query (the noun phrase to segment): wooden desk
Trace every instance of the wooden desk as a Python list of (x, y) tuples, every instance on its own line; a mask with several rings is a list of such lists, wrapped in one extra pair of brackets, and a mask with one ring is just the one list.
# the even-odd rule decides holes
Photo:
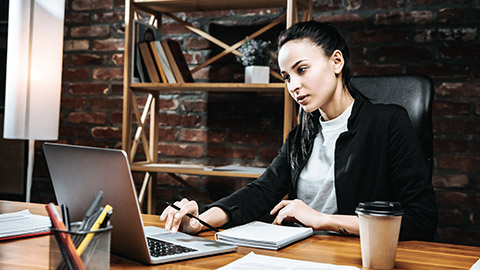
[[(214, 269), (227, 264), (253, 251), (259, 254), (326, 263), (357, 266), (361, 268), (361, 258), (359, 238), (353, 237), (314, 235), (314, 236), (278, 251), (239, 247), (237, 252), (226, 254), (195, 259), (162, 265), (148, 267), (117, 256), (111, 256), (111, 269), (135, 269), (139, 268), (160, 269)], [(396, 269), (469, 269), (480, 258), (480, 247), (413, 241), (399, 242), (396, 260)], [(31, 238), (0, 242), (0, 269), (48, 269), (49, 247), (49, 235)], [(45, 206), (41, 204), (0, 201), (0, 213), (4, 213), (28, 209), (35, 214), (46, 215)], [(143, 215), (145, 225), (163, 226), (157, 215)], [(208, 238), (213, 239), (213, 232), (206, 232), (199, 235)]]

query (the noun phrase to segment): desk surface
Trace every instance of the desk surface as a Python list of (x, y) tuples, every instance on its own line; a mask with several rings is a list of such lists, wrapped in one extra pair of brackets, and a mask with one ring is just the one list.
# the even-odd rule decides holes
[[(253, 251), (259, 254), (326, 263), (356, 266), (361, 268), (361, 258), (359, 237), (348, 237), (324, 235), (315, 235), (307, 239), (278, 251), (273, 251), (253, 248), (239, 247), (237, 252), (195, 259), (162, 265), (150, 266), (150, 267), (115, 256), (111, 256), (111, 269), (135, 269), (139, 268), (162, 269), (214, 269), (227, 264)], [(396, 269), (469, 269), (480, 258), (480, 247), (436, 243), (416, 241), (399, 242), (396, 259)], [(49, 235), (31, 238), (0, 242), (0, 269), (48, 269)], [(41, 204), (14, 202), (0, 200), (0, 213), (5, 213), (28, 209), (34, 214), (46, 215), (45, 206)], [(157, 215), (143, 215), (145, 225), (163, 226)], [(213, 232), (203, 232), (200, 236), (213, 239)]]

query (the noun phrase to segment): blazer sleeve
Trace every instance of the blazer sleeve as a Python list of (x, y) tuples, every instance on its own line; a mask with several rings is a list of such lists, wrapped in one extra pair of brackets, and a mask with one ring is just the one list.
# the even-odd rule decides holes
[(438, 212), (433, 187), (431, 181), (428, 177), (424, 155), (406, 111), (403, 108), (396, 111), (391, 119), (389, 130), (389, 152), (390, 182), (392, 186), (393, 196), (401, 203), (404, 210), (400, 234), (400, 240), (425, 240), (429, 241), (433, 239), (436, 232), (436, 228), (438, 221)]
[[(223, 227), (226, 228), (243, 224), (260, 218), (266, 215), (288, 192), (290, 180), (290, 169), (288, 155), (288, 143), (285, 143), (280, 149), (278, 154), (263, 174), (257, 179), (226, 197), (206, 206), (206, 209), (213, 207), (219, 207), (227, 213), (229, 220)], [(289, 138), (285, 141), (288, 142)]]

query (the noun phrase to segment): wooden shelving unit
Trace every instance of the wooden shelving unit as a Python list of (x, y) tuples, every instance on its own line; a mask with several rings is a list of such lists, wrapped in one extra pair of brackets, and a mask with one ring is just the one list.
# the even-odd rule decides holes
[[(239, 55), (238, 49), (244, 41), (231, 45), (226, 44), (191, 24), (180, 19), (173, 13), (180, 12), (246, 9), (277, 8), (286, 8), (286, 14), (274, 20), (266, 26), (248, 36), (254, 38), (278, 24), (285, 21), (287, 28), (298, 20), (299, 11), (303, 11), (303, 20), (311, 20), (313, 0), (307, 0), (199, 0), (126, 0), (125, 7), (125, 42), (123, 114), (122, 148), (127, 152), (130, 159), (132, 170), (146, 172), (143, 184), (139, 194), (139, 201), (142, 202), (148, 188), (148, 212), (152, 213), (154, 202), (152, 196), (155, 185), (152, 175), (156, 173), (167, 173), (186, 186), (193, 188), (176, 174), (212, 175), (219, 176), (257, 178), (260, 174), (234, 171), (218, 171), (206, 170), (201, 166), (195, 166), (172, 164), (158, 164), (158, 141), (159, 97), (160, 93), (175, 91), (246, 92), (271, 92), (284, 93), (284, 138), (296, 121), (294, 103), (286, 91), (283, 83), (258, 84), (230, 83), (132, 83), (132, 53), (134, 46), (132, 39), (133, 20), (138, 12), (149, 13), (156, 19), (152, 22), (161, 29), (162, 16), (168, 17), (182, 24), (190, 30), (224, 49), (225, 50), (190, 71), (194, 73), (225, 55), (231, 53)], [(136, 101), (135, 93), (148, 93), (147, 101), (142, 113)], [(147, 160), (139, 162), (132, 162), (141, 142)], [(150, 119), (150, 129), (148, 139), (145, 130), (146, 119)], [(134, 122), (131, 114), (135, 114), (136, 124), (136, 129), (133, 133)], [(204, 200), (210, 200), (204, 196)]]

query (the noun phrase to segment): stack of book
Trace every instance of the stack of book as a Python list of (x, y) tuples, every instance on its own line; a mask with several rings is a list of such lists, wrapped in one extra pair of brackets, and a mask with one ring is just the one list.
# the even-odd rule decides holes
[(137, 44), (141, 57), (141, 61), (136, 62), (142, 66), (137, 66), (138, 69), (145, 69), (149, 79), (144, 78), (140, 78), (141, 82), (166, 83), (175, 83), (194, 82), (193, 78), (189, 69), (181, 48), (179, 43), (174, 40), (156, 40), (152, 41), (145, 41)]

